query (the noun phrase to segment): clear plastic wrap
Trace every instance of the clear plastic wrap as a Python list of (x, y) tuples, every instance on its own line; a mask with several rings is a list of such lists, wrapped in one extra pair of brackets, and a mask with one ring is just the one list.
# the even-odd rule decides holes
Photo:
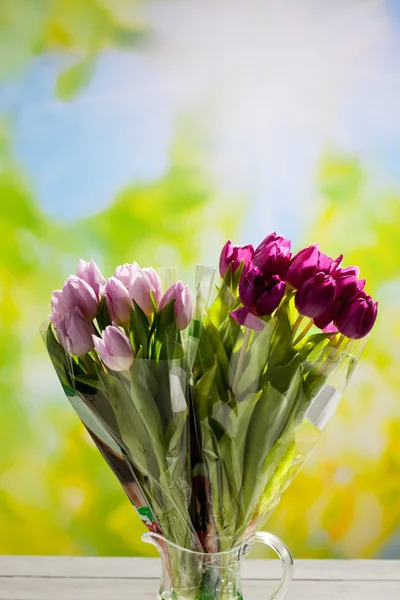
[[(294, 306), (294, 293), (290, 288), (273, 316), (252, 320), (251, 327), (240, 325), (230, 314), (239, 304), (236, 280), (229, 273), (219, 286), (213, 286), (213, 270), (199, 266), (196, 271), (193, 318), (188, 328), (181, 332), (177, 327), (172, 304), (148, 317), (135, 305), (124, 333), (132, 344), (134, 358), (130, 368), (115, 370), (107, 366), (93, 347), (81, 350), (79, 356), (69, 353), (50, 320), (42, 328), (46, 347), (67, 397), (149, 530), (184, 548), (207, 553), (228, 551), (259, 530), (278, 503), (280, 497), (306, 460), (334, 411), (361, 353), (365, 340), (355, 341), (338, 334), (308, 331), (298, 334), (299, 316)], [(110, 320), (104, 300), (93, 323), (93, 332), (100, 337)]]

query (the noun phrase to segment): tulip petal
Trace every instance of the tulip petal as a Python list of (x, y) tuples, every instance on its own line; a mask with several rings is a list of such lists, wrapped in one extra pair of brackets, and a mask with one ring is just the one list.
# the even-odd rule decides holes
[(254, 330), (260, 330), (264, 329), (265, 324), (260, 318), (251, 313), (250, 309), (246, 307), (242, 307), (232, 311), (231, 315), (239, 324), (247, 327)]

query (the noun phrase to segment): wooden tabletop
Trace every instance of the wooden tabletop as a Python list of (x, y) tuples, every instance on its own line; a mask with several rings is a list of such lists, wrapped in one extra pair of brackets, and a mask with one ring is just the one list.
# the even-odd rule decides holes
[[(139, 558), (97, 558), (18, 556), (0, 556), (0, 600), (134, 600), (147, 599), (156, 600), (160, 570), (159, 559)], [(296, 560), (295, 565), (295, 578), (288, 596), (288, 600), (400, 600), (400, 561), (366, 561)], [(242, 569), (244, 600), (267, 600), (274, 589), (280, 573), (277, 561), (246, 559)]]

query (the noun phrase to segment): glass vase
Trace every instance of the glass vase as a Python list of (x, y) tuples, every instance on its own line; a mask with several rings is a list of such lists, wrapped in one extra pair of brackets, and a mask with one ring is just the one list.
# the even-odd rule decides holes
[(284, 543), (277, 537), (269, 533), (259, 532), (244, 542), (228, 551), (209, 553), (197, 552), (183, 548), (173, 543), (156, 533), (147, 533), (142, 536), (142, 540), (155, 546), (160, 553), (162, 561), (162, 571), (158, 596), (158, 600), (243, 600), (241, 581), (241, 569), (242, 559), (247, 555), (253, 544), (258, 542), (267, 545), (275, 551), (281, 561), (282, 567), (282, 576), (278, 588), (270, 598), (276, 600), (282, 600), (286, 595), (292, 579), (293, 567), (293, 560), (290, 552)]

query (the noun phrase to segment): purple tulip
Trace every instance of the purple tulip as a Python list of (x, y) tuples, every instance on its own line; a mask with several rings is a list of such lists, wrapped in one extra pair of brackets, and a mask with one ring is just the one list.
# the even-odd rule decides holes
[(126, 264), (116, 267), (114, 274), (114, 277), (120, 280), (123, 284), (124, 285), (128, 287), (132, 273), (133, 270), (138, 267), (130, 263), (126, 263)]
[(284, 280), (297, 290), (307, 280), (315, 277), (317, 273), (322, 272), (329, 274), (333, 274), (338, 268), (343, 258), (343, 254), (333, 260), (319, 250), (319, 245), (315, 244), (302, 250), (292, 258)]
[(289, 266), (291, 255), (291, 251), (290, 250), (291, 244), (290, 240), (278, 235), (274, 232), (267, 236), (256, 249), (252, 263), (260, 269), (265, 277), (276, 275), (283, 279)]
[(63, 299), (66, 305), (70, 308), (76, 307), (79, 308), (84, 317), (89, 320), (93, 320), (97, 315), (99, 302), (94, 291), (91, 286), (78, 276), (71, 275), (64, 284), (62, 291)]
[(250, 329), (257, 330), (262, 330), (265, 325), (261, 319), (257, 316), (252, 313), (250, 308), (246, 307), (241, 307), (232, 311), (231, 315), (239, 324), (244, 326)]
[(295, 300), (296, 307), (300, 314), (315, 319), (331, 310), (335, 301), (336, 289), (336, 283), (332, 276), (320, 271), (314, 278), (307, 281), (301, 286), (296, 293)]
[(93, 334), (93, 339), (94, 345), (99, 356), (106, 366), (115, 371), (128, 371), (133, 362), (134, 358), (133, 349), (127, 336), (116, 326), (107, 326), (102, 333), (102, 339)]
[(365, 286), (366, 280), (358, 280), (359, 272), (360, 272), (358, 267), (351, 266), (343, 269), (337, 269), (333, 274), (336, 285), (336, 297), (342, 300), (349, 300), (360, 292)]
[(376, 320), (377, 314), (378, 302), (374, 302), (371, 297), (366, 295), (365, 293), (361, 293), (360, 295), (352, 299), (350, 302), (346, 303), (335, 319), (335, 323), (341, 334), (353, 339), (358, 339), (367, 335), (371, 330)]
[(79, 356), (87, 354), (94, 346), (92, 336), (95, 330), (91, 322), (85, 319), (78, 307), (71, 307), (62, 318), (59, 314), (55, 319), (52, 317), (53, 324), (55, 325), (60, 343), (64, 349), (72, 354)]
[(111, 277), (108, 281), (105, 288), (105, 296), (108, 310), (111, 321), (124, 327), (128, 325), (130, 318), (130, 312), (133, 307), (133, 304), (129, 294), (128, 290), (120, 280), (115, 277)]
[(90, 261), (86, 262), (83, 260), (79, 260), (77, 272), (77, 276), (86, 282), (94, 291), (98, 300), (99, 300), (104, 292), (106, 281), (96, 263), (92, 258)]
[(133, 299), (147, 315), (151, 315), (153, 313), (154, 309), (150, 294), (152, 292), (158, 307), (162, 297), (162, 286), (161, 281), (157, 273), (151, 268), (144, 268), (142, 269), (135, 263), (131, 272), (129, 283), (129, 289), (130, 295)]
[(366, 280), (358, 280), (359, 271), (358, 267), (349, 267), (344, 269), (338, 269), (333, 272), (332, 276), (335, 282), (336, 287), (335, 300), (333, 304), (328, 310), (314, 318), (314, 324), (321, 329), (324, 330), (334, 321), (336, 317), (348, 302), (355, 296), (365, 295), (364, 289)]
[(161, 300), (160, 305), (160, 312), (170, 301), (175, 300), (174, 306), (174, 310), (178, 327), (181, 331), (187, 328), (191, 321), (192, 317), (192, 304), (191, 293), (189, 287), (184, 285), (182, 281), (177, 281), (168, 288)]
[(273, 313), (280, 303), (285, 293), (286, 284), (277, 275), (267, 278), (262, 273), (259, 268), (253, 265), (245, 276), (241, 278), (239, 286), (239, 293), (241, 301), (246, 310), (237, 309), (231, 313), (232, 317), (236, 319), (241, 324), (249, 327), (253, 329), (261, 329), (261, 323), (250, 320), (249, 314), (259, 317), (269, 315)]
[(224, 278), (230, 264), (232, 265), (232, 273), (236, 272), (243, 260), (243, 275), (247, 272), (250, 266), (254, 253), (253, 245), (237, 246), (232, 244), (231, 240), (228, 240), (224, 246), (221, 252), (219, 264), (219, 271), (222, 279)]

